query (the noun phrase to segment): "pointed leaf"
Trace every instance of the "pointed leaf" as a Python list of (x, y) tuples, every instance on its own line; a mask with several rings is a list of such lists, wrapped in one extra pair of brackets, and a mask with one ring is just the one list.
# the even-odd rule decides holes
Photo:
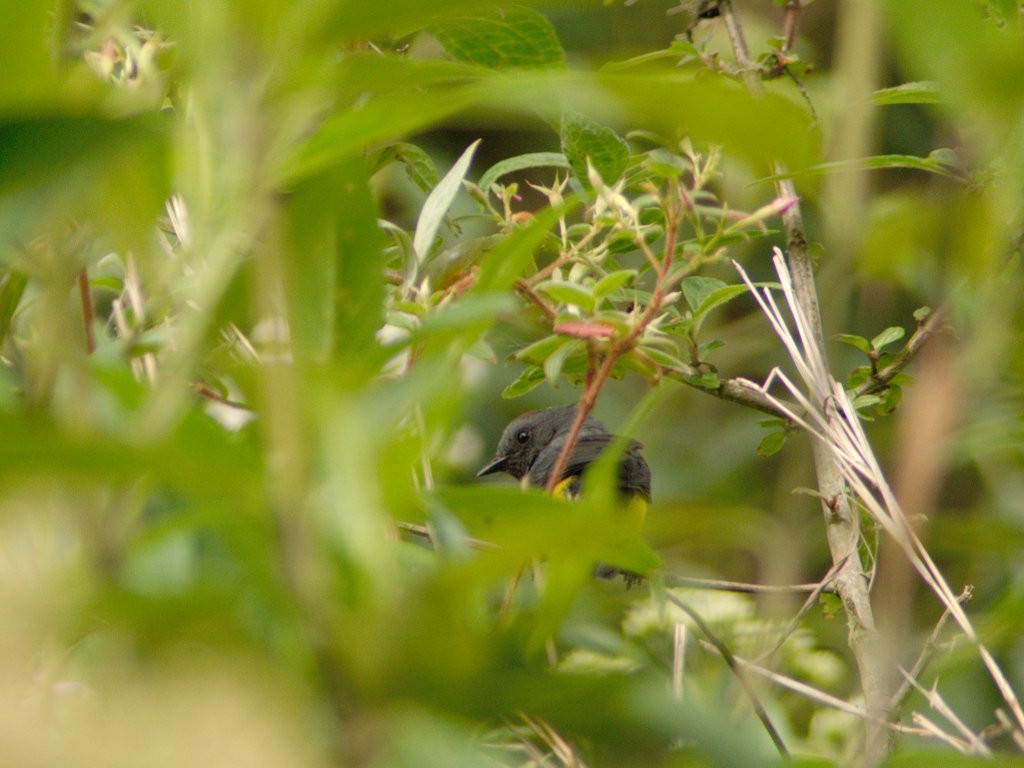
[(548, 281), (538, 285), (536, 290), (563, 304), (577, 306), (587, 312), (591, 312), (595, 305), (595, 300), (592, 292), (579, 284), (561, 281)]
[(880, 351), (889, 345), (903, 338), (905, 334), (905, 330), (901, 327), (893, 326), (884, 330), (871, 340), (871, 347), (877, 351)]
[(756, 452), (763, 457), (768, 457), (777, 453), (783, 446), (787, 437), (787, 432), (783, 430), (771, 432), (764, 436), (757, 447)]
[(380, 152), (370, 171), (370, 176), (393, 162), (399, 162), (404, 165), (409, 178), (421, 190), (428, 193), (439, 184), (439, 176), (433, 160), (423, 149), (414, 144), (406, 142), (397, 142)]
[(536, 366), (530, 366), (524, 370), (520, 376), (503, 390), (501, 394), (501, 398), (510, 399), (524, 395), (545, 381), (544, 371), (540, 368)]
[(584, 184), (589, 186), (588, 173), (588, 162), (606, 183), (613, 184), (621, 177), (627, 166), (630, 154), (628, 145), (615, 131), (577, 112), (566, 110), (563, 114), (561, 129), (562, 148), (577, 178)]
[(604, 276), (596, 285), (593, 291), (595, 298), (599, 300), (612, 294), (632, 279), (637, 274), (636, 270), (628, 269), (612, 272)]
[(713, 278), (698, 275), (685, 278), (680, 285), (686, 299), (691, 308), (695, 312), (700, 308), (705, 299), (715, 291), (728, 285), (723, 281)]
[(420, 213), (413, 240), (413, 247), (421, 266), (427, 260), (436, 234), (456, 195), (461, 188), (462, 182), (468, 172), (474, 153), (482, 140), (478, 139), (469, 146), (427, 198)]
[(849, 334), (838, 334), (833, 337), (834, 340), (852, 346), (865, 353), (869, 353), (872, 348), (870, 342), (866, 339), (860, 336)]
[(523, 7), (505, 7), (447, 20), (430, 28), (431, 32), (446, 51), (457, 60), (494, 69), (523, 69), (564, 67), (565, 55), (554, 29), (546, 17), (534, 10)]
[(871, 99), (874, 104), (884, 106), (902, 104), (933, 104), (942, 102), (937, 84), (931, 81), (906, 82), (897, 86), (876, 90)]
[(724, 285), (713, 290), (704, 297), (695, 313), (695, 317), (700, 318), (704, 317), (712, 310), (742, 295), (746, 294), (748, 289), (745, 285), (735, 284), (737, 285)]
[(479, 188), (487, 195), (492, 185), (503, 175), (527, 169), (548, 167), (559, 168), (567, 170), (571, 168), (564, 154), (552, 152), (539, 152), (520, 155), (502, 160), (490, 168), (480, 177)]

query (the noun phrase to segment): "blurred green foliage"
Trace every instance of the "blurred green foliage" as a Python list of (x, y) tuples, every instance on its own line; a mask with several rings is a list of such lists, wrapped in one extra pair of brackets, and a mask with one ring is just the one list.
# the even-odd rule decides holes
[[(813, 483), (806, 441), (754, 411), (707, 396), (727, 377), (763, 378), (784, 357), (734, 274), (735, 258), (758, 280), (773, 280), (767, 255), (783, 238), (769, 177), (780, 160), (797, 184), (820, 265), (825, 323), (841, 331), (831, 349), (836, 377), (854, 387), (898, 352), (920, 306), (942, 307), (952, 331), (923, 354), (939, 362), (860, 402), (898, 491), (912, 492), (918, 435), (934, 435), (913, 399), (935, 397), (951, 415), (921, 507), (922, 534), (954, 587), (975, 586), (970, 610), (1014, 685), (1024, 689), (1021, 630), (1024, 469), (1022, 292), (1024, 52), (1018, 3), (889, 0), (876, 46), (833, 66), (833, 7), (815, 2), (804, 9), (791, 72), (754, 97), (740, 83), (721, 20), (667, 12), (672, 4), (439, 2), (2, 0), (6, 44), (0, 47), (0, 642), (0, 752), (11, 765), (763, 765), (780, 761), (736, 679), (665, 595), (662, 577), (701, 576), (777, 584), (816, 581), (829, 567), (817, 500), (790, 492)], [(645, 442), (656, 498), (641, 540), (601, 492), (578, 504), (472, 480), (507, 419), (531, 406), (572, 401), (600, 345), (629, 338), (597, 406), (610, 425)], [(839, 608), (824, 598), (785, 636), (802, 595), (739, 595), (699, 590), (680, 593), (738, 655), (753, 659), (787, 639), (764, 665), (852, 701), (858, 684)], [(857, 719), (767, 682), (756, 690), (799, 765), (856, 761)], [(895, 658), (908, 667), (939, 616), (882, 545), (874, 591)], [(925, 673), (973, 730), (986, 727), (1000, 701), (968, 652), (939, 652)], [(781, 2), (736, 3), (759, 61), (780, 62)], [(890, 765), (981, 763), (921, 734), (897, 737)], [(852, 110), (879, 119), (869, 156), (837, 156), (832, 149)], [(863, 102), (843, 102), (843, 78), (871, 59), (883, 77)], [(598, 560), (651, 574), (638, 589), (590, 578)], [(828, 184), (851, 173), (869, 181), (861, 199), (830, 196)], [(894, 716), (941, 718), (915, 693)], [(856, 216), (854, 241), (839, 240), (844, 216)], [(1007, 734), (991, 734), (994, 750), (1020, 749)], [(672, 261), (660, 295), (659, 259)]]

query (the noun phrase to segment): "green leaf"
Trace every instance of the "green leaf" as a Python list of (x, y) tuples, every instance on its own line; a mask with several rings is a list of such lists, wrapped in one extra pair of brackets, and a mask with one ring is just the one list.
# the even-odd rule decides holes
[(549, 383), (555, 384), (559, 376), (568, 357), (582, 348), (582, 344), (578, 340), (570, 338), (563, 337), (564, 342), (551, 353), (543, 363), (543, 368), (544, 374)]
[(564, 110), (561, 124), (561, 139), (563, 151), (576, 176), (585, 187), (590, 185), (587, 169), (589, 163), (606, 183), (613, 184), (620, 178), (628, 165), (630, 154), (628, 143), (613, 130), (575, 111)]
[(873, 394), (866, 394), (855, 398), (852, 403), (855, 409), (859, 410), (882, 403), (883, 401), (881, 396)]
[(642, 350), (645, 356), (662, 367), (684, 372), (691, 370), (689, 366), (676, 356), (662, 350), (652, 347), (645, 347)]
[(426, 315), (416, 334), (430, 337), (442, 332), (457, 330), (465, 330), (482, 321), (489, 322), (499, 313), (515, 311), (516, 303), (514, 297), (507, 293), (497, 292), (468, 293), (456, 301), (448, 303)]
[(883, 400), (878, 404), (877, 410), (882, 414), (889, 414), (896, 410), (902, 400), (903, 390), (902, 386), (890, 384), (881, 395)]
[(429, 3), (422, 0), (381, 0), (373, 3), (351, 2), (326, 4), (332, 14), (322, 26), (323, 34), (328, 44), (336, 43), (337, 39), (348, 40), (382, 37), (399, 37), (414, 33), (431, 24), (438, 24), (446, 18), (488, 12), (494, 5), (493, 0), (447, 0), (443, 3)]
[(787, 432), (783, 430), (771, 432), (764, 436), (757, 447), (756, 453), (764, 457), (768, 457), (777, 453), (783, 446), (787, 437)]
[(889, 345), (901, 339), (905, 336), (905, 331), (902, 327), (894, 326), (887, 328), (872, 339), (870, 343), (872, 348), (877, 351), (880, 351)]
[(516, 352), (515, 359), (533, 362), (539, 365), (557, 348), (566, 340), (560, 334), (552, 334), (541, 339)]
[(522, 396), (536, 387), (545, 381), (545, 373), (540, 367), (534, 366), (528, 366), (515, 381), (505, 387), (501, 394), (501, 398), (510, 399)]
[(919, 323), (923, 323), (932, 313), (932, 308), (926, 305), (914, 310), (913, 315), (914, 319)]
[[(698, 146), (714, 143), (760, 172), (767, 171), (770, 161), (777, 159), (793, 170), (803, 168), (817, 161), (820, 139), (805, 105), (771, 92), (755, 98), (740, 85), (725, 77), (708, 76), (705, 70), (698, 79), (686, 71), (674, 71), (641, 75), (601, 74), (597, 82), (615, 97), (617, 106), (631, 118), (630, 123), (674, 137), (688, 137)], [(566, 96), (569, 105), (583, 104), (587, 92), (579, 90)], [(758, 120), (749, 119), (752, 114), (758, 114)]]
[(0, 279), (0, 345), (10, 331), (15, 313), (27, 286), (27, 277), (19, 272), (12, 270), (3, 273)]
[(25, 417), (0, 415), (0, 430), (6, 438), (0, 442), (0, 487), (23, 486), (27, 479), (40, 478), (91, 487), (106, 483), (136, 483), (143, 478), (151, 479), (159, 487), (179, 493), (192, 499), (229, 507), (243, 514), (252, 514), (263, 498), (260, 488), (260, 459), (252, 446), (230, 435), (204, 415), (194, 411), (178, 428), (176, 432), (163, 441), (142, 445), (122, 442), (108, 436), (73, 434), (33, 414)]
[(847, 378), (847, 389), (854, 389), (870, 379), (872, 375), (870, 366), (858, 366), (851, 371)]
[(942, 102), (937, 84), (930, 81), (918, 81), (905, 83), (895, 86), (878, 90), (872, 95), (872, 102), (877, 105), (887, 106), (901, 104), (933, 104)]
[(429, 30), (448, 53), (457, 60), (494, 69), (527, 69), (564, 67), (565, 55), (553, 26), (543, 15), (529, 8), (512, 6), (446, 20), (442, 23), (431, 26)]
[[(740, 296), (747, 294), (749, 290), (745, 284), (736, 284), (732, 285), (726, 285), (712, 290), (704, 296), (694, 314), (699, 319), (704, 317), (714, 309)], [(758, 283), (757, 286), (767, 285)]]
[(680, 156), (660, 148), (649, 151), (644, 162), (645, 167), (657, 176), (664, 179), (674, 180), (680, 177), (686, 170), (686, 163)]
[(398, 142), (380, 151), (370, 171), (371, 176), (392, 162), (399, 162), (404, 165), (409, 178), (421, 190), (428, 193), (439, 184), (439, 176), (433, 160), (424, 150), (414, 144), (406, 142)]
[(593, 289), (593, 295), (598, 301), (614, 293), (636, 276), (637, 271), (632, 269), (625, 269), (612, 272), (606, 275), (600, 279)]
[(124, 289), (124, 284), (121, 278), (113, 276), (98, 276), (89, 278), (89, 284), (92, 289), (103, 290), (118, 294)]
[(721, 381), (719, 377), (716, 373), (708, 371), (697, 375), (690, 375), (683, 377), (687, 382), (694, 386), (705, 389), (716, 390), (721, 386)]
[[(928, 16), (926, 24), (921, 15), (922, 5), (912, 0), (893, 0), (885, 4), (889, 34), (903, 71), (911, 76), (934, 82), (946, 101), (956, 104), (964, 118), (979, 126), (1002, 121), (1011, 132), (1007, 136), (1016, 136), (1021, 102), (1020, 72), (1024, 70), (1024, 50), (1018, 22), (1001, 29), (971, 4), (955, 0), (933, 0), (928, 5)], [(943, 51), (944, 55), (936, 56), (935, 51)]]
[(536, 286), (537, 291), (546, 295), (562, 304), (580, 307), (583, 311), (588, 313), (592, 312), (595, 306), (595, 297), (592, 291), (578, 284), (564, 281), (546, 281)]
[(426, 199), (418, 219), (413, 240), (413, 247), (421, 266), (428, 260), (435, 236), (458, 192), (462, 187), (462, 182), (468, 172), (474, 153), (482, 140), (478, 139), (469, 146)]
[(484, 93), (473, 84), (448, 88), (442, 93), (421, 90), (387, 94), (326, 120), (310, 138), (296, 148), (284, 169), (285, 183), (293, 183), (305, 176), (335, 164), (343, 159), (363, 151), (366, 147), (413, 133), (437, 122), (479, 101)]
[(698, 348), (698, 355), (701, 360), (705, 360), (709, 353), (717, 349), (725, 346), (726, 342), (720, 339), (713, 339), (701, 343)]
[(567, 170), (571, 168), (564, 154), (552, 152), (539, 152), (520, 155), (500, 161), (486, 171), (480, 178), (479, 187), (485, 194), (489, 193), (491, 187), (498, 179), (507, 174), (533, 168), (553, 167)]
[(380, 279), (382, 265), (380, 255), (383, 238), (376, 224), (377, 208), (369, 187), (363, 160), (352, 157), (346, 162), (305, 178), (294, 187), (286, 208), (292, 260), (295, 264), (288, 287), (290, 332), (299, 349), (321, 361), (331, 354), (354, 364), (364, 352), (372, 347), (383, 317), (384, 287)]
[(169, 193), (170, 178), (169, 157), (170, 120), (161, 115), (145, 114), (123, 118), (111, 118), (95, 115), (46, 115), (0, 120), (0, 195), (28, 193), (40, 188), (52, 195), (67, 195), (78, 206), (98, 215), (120, 247), (135, 248), (150, 238), (154, 219), (158, 216)]
[(872, 351), (871, 343), (866, 339), (860, 336), (849, 334), (838, 334), (832, 337), (836, 341), (852, 346), (865, 353), (868, 353)]
[(5, 114), (24, 113), (31, 107), (50, 108), (58, 92), (57, 59), (53, 54), (55, 9), (45, 3), (5, 2), (3, 6), (5, 30), (4, 46), (0, 46), (0, 66), (5, 75), (0, 80), (0, 112)]
[(958, 163), (955, 152), (945, 147), (931, 151), (927, 157), (902, 154), (886, 154), (818, 164), (796, 172), (771, 176), (765, 180), (775, 180), (783, 178), (809, 177), (853, 170), (871, 170), (902, 169), (919, 170), (953, 178), (961, 177), (956, 171)]
[(706, 299), (716, 291), (729, 286), (719, 279), (696, 275), (684, 278), (681, 283), (681, 289), (692, 310), (696, 313)]
[(573, 209), (578, 203), (578, 198), (573, 196), (567, 198), (562, 206), (542, 209), (524, 226), (516, 228), (484, 256), (480, 263), (480, 270), (473, 291), (502, 291), (510, 287), (532, 261), (534, 253), (560, 217)]

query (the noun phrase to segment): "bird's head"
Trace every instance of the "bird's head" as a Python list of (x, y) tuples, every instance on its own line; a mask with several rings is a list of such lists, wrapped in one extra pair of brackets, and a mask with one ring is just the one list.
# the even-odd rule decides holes
[(526, 475), (533, 463), (541, 452), (559, 433), (568, 432), (572, 424), (576, 411), (575, 404), (563, 407), (549, 408), (527, 412), (513, 419), (504, 430), (499, 442), (494, 458), (476, 474), (479, 477), (503, 471), (520, 480)]

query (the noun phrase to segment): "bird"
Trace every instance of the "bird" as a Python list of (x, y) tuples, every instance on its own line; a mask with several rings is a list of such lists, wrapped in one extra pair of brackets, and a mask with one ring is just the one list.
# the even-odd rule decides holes
[[(558, 457), (563, 449), (576, 416), (577, 405), (531, 410), (513, 419), (502, 432), (494, 458), (478, 471), (477, 478), (502, 471), (531, 486), (546, 488)], [(582, 478), (587, 469), (617, 437), (610, 432), (602, 421), (587, 416), (554, 490), (555, 494), (571, 499), (578, 497)], [(627, 505), (639, 528), (651, 498), (651, 471), (641, 452), (643, 444), (629, 439), (619, 462), (617, 488), (621, 500)], [(643, 579), (637, 574), (599, 563), (594, 574), (603, 578), (612, 578), (621, 573), (629, 586)]]

